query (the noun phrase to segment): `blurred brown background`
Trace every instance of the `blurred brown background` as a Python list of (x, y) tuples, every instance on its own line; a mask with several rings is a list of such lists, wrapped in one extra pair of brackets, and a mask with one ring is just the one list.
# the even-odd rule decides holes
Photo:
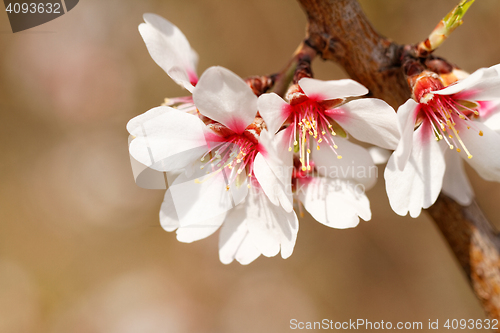
[[(295, 1), (174, 0), (110, 1), (82, 0), (74, 10), (56, 20), (25, 32), (12, 34), (5, 12), (0, 17), (0, 332), (150, 333), (157, 332), (288, 332), (292, 317), (300, 321), (366, 319), (372, 321), (417, 321), (485, 318), (458, 265), (435, 226), (425, 213), (417, 220), (392, 214), (384, 190), (383, 178), (369, 194), (374, 218), (351, 230), (332, 230), (307, 217), (302, 219), (294, 254), (288, 259), (261, 257), (247, 267), (236, 263), (226, 266), (218, 261), (218, 235), (192, 244), (182, 244), (159, 226), (158, 213), (164, 191), (144, 190), (135, 185), (130, 167), (125, 126), (129, 119), (161, 103), (164, 97), (187, 95), (151, 60), (137, 29), (144, 12), (158, 13), (180, 27), (200, 56), (199, 74), (210, 65), (222, 65), (243, 76), (276, 72), (283, 66), (305, 34), (305, 17)], [(469, 71), (500, 63), (500, 1), (480, 0), (470, 8), (464, 23), (437, 53)], [(458, 1), (363, 0), (361, 4), (378, 31), (400, 43), (413, 43), (425, 38), (438, 22)], [(468, 169), (479, 202), (488, 217), (499, 227), (498, 201), (500, 185), (484, 181)], [(334, 64), (317, 60), (314, 65), (316, 76), (322, 79), (344, 78), (346, 74)]]

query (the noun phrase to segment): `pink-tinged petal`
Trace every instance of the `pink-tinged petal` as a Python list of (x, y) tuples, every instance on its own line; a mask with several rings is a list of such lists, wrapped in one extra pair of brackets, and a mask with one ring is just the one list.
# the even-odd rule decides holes
[[(466, 147), (473, 157), (469, 159), (463, 149), (460, 155), (463, 158), (476, 170), (481, 177), (489, 181), (495, 181), (500, 182), (500, 134), (491, 129), (484, 124), (479, 122), (474, 122), (473, 127), (467, 129), (467, 123), (456, 120), (456, 127), (459, 131), (459, 134)], [(482, 131), (482, 136), (478, 135), (478, 130)]]
[[(320, 150), (313, 149), (311, 154), (316, 170), (321, 176), (335, 179), (350, 180), (357, 184), (362, 184), (366, 190), (372, 188), (376, 183), (378, 174), (378, 170), (373, 161), (369, 153), (366, 149), (347, 140), (339, 137), (335, 137), (335, 142), (338, 146), (336, 155), (326, 143), (320, 143)], [(338, 159), (337, 154), (343, 158)]]
[(130, 134), (136, 138), (130, 144), (129, 151), (133, 158), (145, 165), (153, 169), (160, 171), (170, 171), (183, 168), (187, 165), (203, 155), (208, 149), (210, 142), (215, 135), (210, 131), (200, 119), (196, 116), (166, 107), (157, 107), (139, 116), (132, 119), (127, 126)]
[(200, 113), (209, 118), (219, 122), (229, 128), (236, 133), (241, 134), (254, 120), (257, 113), (257, 98), (248, 85), (237, 75), (225, 68), (216, 66), (208, 69), (203, 73), (193, 93), (193, 99)]
[(386, 182), (386, 189), (392, 209), (399, 215), (404, 216), (409, 212), (411, 217), (416, 217), (420, 215), (421, 209), (430, 207), (436, 200), (441, 190), (445, 168), (445, 163), (440, 144), (436, 141), (430, 125), (426, 119), (424, 122), (413, 134), (413, 148), (410, 156), (402, 171), (397, 167), (395, 162), (394, 155), (389, 159), (384, 175)]
[[(191, 232), (194, 237), (198, 235), (208, 235), (216, 231), (224, 219), (225, 215), (238, 204), (243, 201), (248, 192), (246, 179), (237, 185), (235, 184), (227, 185), (227, 180), (229, 177), (224, 170), (205, 170), (209, 168), (209, 165), (201, 169), (202, 163), (197, 161), (198, 165), (195, 173), (191, 175), (184, 173), (178, 176), (170, 185), (168, 190), (171, 194), (175, 209), (182, 231)], [(186, 237), (181, 240), (186, 242)]]
[(363, 99), (355, 100), (347, 103), (338, 108), (326, 111), (327, 115), (336, 121), (351, 135), (358, 140), (382, 147), (388, 149), (395, 149), (398, 143), (400, 137), (397, 127), (397, 118), (393, 108), (383, 101), (378, 99), (365, 98)]
[(291, 112), (291, 108), (289, 104), (284, 101), (281, 97), (274, 93), (262, 94), (258, 99), (258, 109), (260, 114), (264, 120), (266, 124), (268, 130), (272, 133), (276, 133), (280, 128), (289, 116)]
[(219, 257), (221, 262), (225, 264), (230, 264), (235, 258), (241, 265), (246, 265), (250, 263), (260, 256), (261, 253), (251, 240), (249, 235), (250, 235), (246, 221), (246, 214), (245, 203), (242, 203), (230, 211), (221, 229), (219, 236)]
[(500, 74), (498, 70), (498, 65), (488, 68), (482, 68), (476, 71), (465, 79), (461, 80), (456, 83), (433, 93), (440, 95), (447, 95), (458, 94), (457, 98), (463, 99), (482, 100), (488, 100), (500, 98)]
[(274, 256), (281, 250), (281, 256), (286, 259), (292, 254), (296, 240), (298, 229), (298, 220), (294, 211), (288, 213), (281, 208), (272, 204), (264, 193), (258, 187), (252, 187), (245, 201), (245, 216), (250, 234), (250, 238), (254, 244), (264, 256), (270, 257)]
[(480, 101), (479, 115), (480, 115), (479, 121), (483, 122), (486, 126), (492, 129), (497, 132), (500, 132), (500, 99), (492, 101)]
[(144, 14), (144, 20), (146, 23), (139, 24), (139, 30), (142, 37), (153, 60), (177, 83), (192, 92), (193, 86), (197, 81), (196, 69), (198, 60), (198, 56), (192, 48), (183, 33), (174, 25), (167, 20), (155, 14)]
[(375, 165), (386, 164), (392, 153), (392, 152), (386, 149), (380, 148), (381, 147), (372, 146), (374, 147), (370, 147), (367, 149)]
[(463, 162), (459, 155), (454, 151), (447, 149), (445, 155), (446, 169), (443, 180), (442, 192), (450, 197), (465, 207), (473, 201), (474, 193), (464, 169)]
[(393, 158), (395, 163), (399, 170), (403, 170), (404, 167), (407, 163), (411, 153), (413, 146), (414, 129), (415, 125), (416, 117), (419, 108), (419, 104), (412, 99), (409, 99), (405, 104), (401, 105), (398, 109), (397, 115), (398, 121), (398, 127), (401, 137), (397, 147), (393, 154)]
[(297, 191), (299, 199), (304, 205), (305, 209), (309, 212), (314, 219), (323, 224), (330, 227), (342, 229), (356, 227), (359, 222), (359, 217), (366, 221), (371, 220), (371, 213), (369, 201), (364, 192), (364, 187), (350, 181), (320, 177), (312, 177), (312, 180), (304, 186), (298, 186)]
[(350, 97), (361, 96), (367, 94), (370, 90), (354, 80), (348, 79), (325, 81), (309, 78), (301, 78), (298, 83), (300, 87), (308, 97), (317, 101), (336, 99)]

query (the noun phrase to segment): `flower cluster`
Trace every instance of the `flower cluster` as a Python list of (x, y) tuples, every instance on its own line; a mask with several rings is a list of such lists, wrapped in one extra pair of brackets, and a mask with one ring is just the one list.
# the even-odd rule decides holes
[(196, 71), (198, 56), (180, 30), (170, 22), (154, 14), (146, 14), (139, 30), (154, 61), (177, 83), (189, 92), (190, 96), (166, 99), (164, 104), (132, 119), (126, 126), (132, 138), (129, 148), (132, 161), (167, 181), (168, 186), (160, 212), (161, 226), (168, 231), (176, 230), (178, 241), (191, 242), (207, 237), (220, 229), (219, 256), (222, 263), (239, 262), (246, 265), (261, 255), (289, 257), (293, 251), (299, 226), (295, 208), (302, 215), (304, 209), (321, 224), (336, 228), (354, 228), (361, 220), (371, 220), (370, 204), (365, 194), (376, 182), (377, 168), (369, 151), (349, 140), (349, 137), (394, 152), (388, 160), (384, 175), (391, 208), (400, 215), (418, 216), (421, 210), (433, 204), (441, 190), (463, 205), (471, 203), (473, 193), (460, 160), (461, 156), (487, 180), (500, 181), (500, 116), (497, 111), (500, 104), (500, 65), (480, 70), (458, 81), (425, 70), (412, 80), (413, 97), (395, 111), (381, 99), (359, 98), (369, 92), (365, 87), (353, 80), (320, 81), (304, 75), (289, 85), (286, 94), (266, 93), (257, 96), (247, 82), (229, 70), (218, 66), (208, 68), (199, 78)]

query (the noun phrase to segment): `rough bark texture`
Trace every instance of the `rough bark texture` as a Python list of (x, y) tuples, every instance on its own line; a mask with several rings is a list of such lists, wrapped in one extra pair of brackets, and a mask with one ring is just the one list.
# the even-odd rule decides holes
[[(356, 0), (298, 0), (308, 15), (307, 44), (316, 49), (323, 59), (335, 61), (341, 65), (351, 77), (368, 87), (372, 96), (381, 98), (396, 108), (410, 98), (410, 90), (403, 74), (400, 57), (403, 46), (397, 45), (377, 33), (365, 16)], [(475, 202), (464, 208), (450, 198), (441, 194), (437, 201), (428, 211), (450, 246), (466, 274), (475, 293), (480, 300), (488, 316), (500, 320), (500, 239)]]

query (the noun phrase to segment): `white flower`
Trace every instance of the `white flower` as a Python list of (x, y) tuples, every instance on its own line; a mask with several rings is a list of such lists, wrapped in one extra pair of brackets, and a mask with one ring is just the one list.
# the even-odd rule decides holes
[(337, 138), (339, 145), (338, 152), (344, 157), (340, 160), (327, 146), (323, 149), (312, 151), (312, 166), (311, 170), (302, 171), (299, 160), (293, 176), (294, 193), (297, 199), (311, 215), (317, 221), (327, 226), (341, 229), (354, 227), (358, 225), (360, 216), (365, 221), (371, 220), (371, 213), (369, 201), (365, 194), (376, 182), (377, 174), (377, 169), (373, 162), (371, 157), (367, 150), (342, 138)]
[[(271, 146), (266, 147), (266, 140), (268, 136), (256, 117), (257, 111), (257, 98), (243, 80), (230, 71), (221, 67), (210, 67), (201, 77), (193, 93), (193, 100), (201, 115), (207, 118), (206, 124), (197, 116), (167, 107), (155, 108), (131, 120), (127, 126), (130, 134), (136, 138), (130, 144), (130, 154), (142, 164), (159, 171), (168, 172), (169, 186), (160, 215), (162, 226), (168, 231), (176, 230), (179, 241), (190, 242), (207, 237), (218, 229), (225, 220), (228, 225), (221, 232), (221, 260), (228, 263), (234, 258), (243, 263), (248, 263), (261, 253), (267, 256), (276, 255), (280, 249), (283, 257), (288, 257), (293, 250), (298, 226), (292, 203), (283, 201), (282, 208), (275, 205), (262, 193), (261, 184), (286, 191), (274, 174), (267, 157), (273, 155)], [(238, 242), (246, 245), (242, 247), (233, 247)], [(234, 231), (231, 238), (228, 230)]]
[(139, 24), (139, 31), (153, 60), (177, 83), (192, 93), (195, 86), (198, 81), (198, 77), (196, 73), (196, 69), (198, 61), (198, 55), (191, 47), (186, 37), (177, 27), (167, 20), (157, 15), (148, 13), (143, 16), (145, 23)]
[[(358, 216), (366, 220), (371, 218), (369, 203), (363, 191), (359, 191), (360, 186), (372, 187), (376, 179), (373, 161), (366, 150), (344, 139), (347, 131), (357, 139), (391, 149), (396, 147), (399, 135), (396, 126), (397, 119), (393, 109), (383, 101), (375, 99), (361, 99), (342, 104), (347, 97), (365, 95), (369, 90), (353, 80), (323, 81), (307, 78), (303, 78), (288, 91), (289, 104), (276, 94), (264, 94), (259, 97), (259, 111), (271, 132), (279, 131), (276, 137), (279, 146), (276, 165), (284, 165), (284, 171), (293, 169), (293, 150), (299, 154), (293, 184), (297, 198), (316, 220), (326, 225), (338, 228), (354, 227), (359, 221)], [(274, 173), (283, 183), (290, 182), (291, 172), (281, 175)], [(364, 171), (363, 175), (349, 177), (357, 167)], [(274, 194), (264, 186), (264, 190), (271, 199)], [(283, 125), (289, 126), (279, 132)]]
[(485, 180), (500, 181), (500, 135), (497, 131), (500, 127), (500, 119), (498, 115), (498, 107), (500, 100), (500, 64), (493, 67), (480, 69), (471, 75), (445, 88), (436, 75), (425, 73), (417, 79), (414, 89), (414, 97), (419, 103), (411, 99), (401, 106), (397, 112), (399, 129), (402, 137), (400, 143), (388, 162), (385, 172), (386, 186), (391, 206), (398, 215), (405, 215), (409, 212), (412, 217), (417, 217), (423, 208), (428, 208), (434, 203), (441, 190), (463, 205), (469, 205), (473, 197), (473, 192), (459, 158), (465, 159)]

